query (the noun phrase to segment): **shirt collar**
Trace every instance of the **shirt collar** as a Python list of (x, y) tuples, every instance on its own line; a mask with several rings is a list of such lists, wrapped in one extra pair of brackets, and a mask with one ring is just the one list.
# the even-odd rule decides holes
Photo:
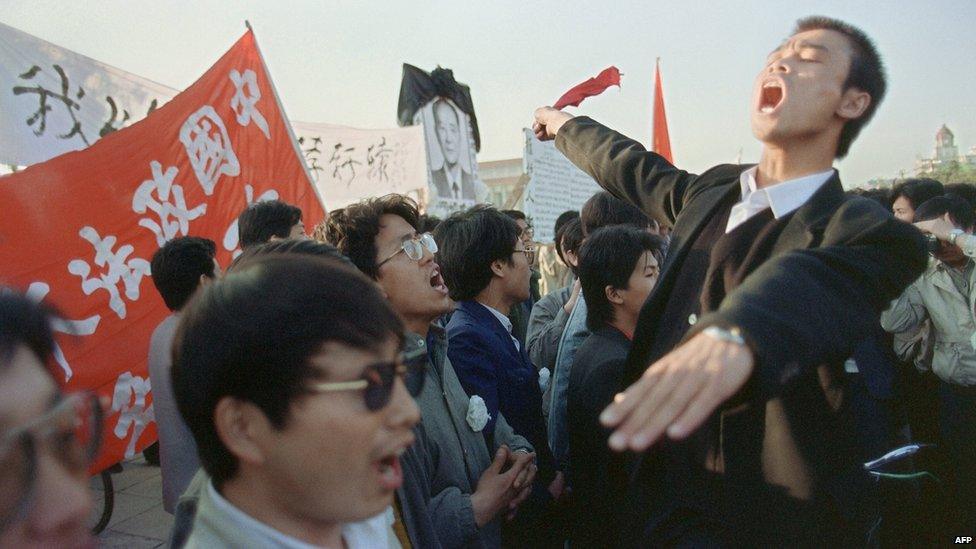
[(512, 335), (513, 325), (510, 319), (505, 315), (493, 308), (482, 303), (477, 302), (491, 312), (499, 321), (510, 335), (511, 333)]
[[(248, 515), (227, 500), (216, 490), (211, 480), (206, 486), (215, 507), (226, 516), (233, 525), (247, 533), (255, 542), (252, 546), (269, 547), (276, 547), (284, 549), (320, 549), (319, 547), (282, 533)], [(346, 546), (352, 548), (385, 546), (389, 545), (389, 527), (392, 523), (392, 508), (388, 507), (383, 513), (359, 522), (343, 524), (342, 535)]]
[(239, 509), (223, 497), (214, 487), (211, 481), (207, 487), (209, 495), (217, 509), (222, 513), (238, 528), (242, 530), (255, 539), (254, 546), (280, 547), (290, 549), (315, 549), (315, 546), (287, 535), (255, 519)]
[(740, 185), (742, 201), (761, 202), (770, 207), (775, 218), (779, 218), (792, 212), (808, 201), (813, 194), (835, 174), (833, 169), (818, 173), (789, 180), (767, 187), (760, 189), (756, 180), (758, 166), (754, 166), (740, 174)]

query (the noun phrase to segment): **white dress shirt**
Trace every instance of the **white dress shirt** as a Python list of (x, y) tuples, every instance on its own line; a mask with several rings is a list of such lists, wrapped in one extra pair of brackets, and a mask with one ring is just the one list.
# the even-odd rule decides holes
[(512, 333), (513, 329), (513, 325), (508, 317), (495, 309), (491, 307), (479, 302), (483, 306), (487, 309), (498, 319), (509, 334), (517, 350), (520, 351), (520, 343), (514, 336)]
[(804, 204), (823, 184), (827, 182), (834, 173), (834, 169), (786, 181), (764, 188), (759, 189), (755, 178), (758, 168), (755, 166), (741, 173), (740, 180), (742, 200), (732, 207), (726, 229), (727, 234), (749, 219), (771, 207), (773, 215), (777, 219), (794, 211)]
[[(210, 497), (218, 509), (242, 531), (254, 540), (254, 547), (271, 547), (291, 549), (317, 549), (317, 547), (281, 532), (255, 519), (236, 507), (219, 493), (210, 481), (207, 486)], [(346, 546), (352, 549), (363, 549), (399, 547), (392, 529), (393, 517), (392, 508), (388, 508), (383, 513), (363, 521), (343, 525), (342, 536)]]

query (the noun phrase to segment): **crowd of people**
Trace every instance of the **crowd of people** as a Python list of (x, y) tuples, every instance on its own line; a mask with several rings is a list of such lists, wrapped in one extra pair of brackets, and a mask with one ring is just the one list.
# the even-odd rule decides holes
[[(887, 191), (844, 191), (832, 161), (843, 156), (879, 105), (887, 88), (880, 56), (864, 32), (832, 18), (801, 19), (791, 36), (773, 51), (755, 82), (751, 125), (764, 150), (757, 166), (721, 165), (697, 175), (681, 170), (636, 142), (593, 120), (544, 107), (535, 112), (535, 130), (606, 189), (556, 220), (554, 248), (568, 272), (564, 286), (541, 296), (532, 221), (521, 212), (479, 205), (441, 220), (424, 216), (415, 201), (397, 194), (371, 198), (332, 212), (308, 239), (301, 210), (280, 200), (252, 203), (238, 217), (242, 253), (229, 265), (218, 264), (214, 241), (193, 236), (170, 239), (152, 258), (152, 281), (171, 313), (152, 334), (148, 360), (159, 439), (164, 507), (175, 516), (171, 547), (387, 547), (870, 546), (939, 543), (976, 532), (976, 235), (976, 186), (912, 178)], [(0, 547), (89, 545), (87, 472), (102, 428), (99, 401), (86, 393), (62, 393), (55, 380), (50, 310), (12, 289), (0, 296)]]

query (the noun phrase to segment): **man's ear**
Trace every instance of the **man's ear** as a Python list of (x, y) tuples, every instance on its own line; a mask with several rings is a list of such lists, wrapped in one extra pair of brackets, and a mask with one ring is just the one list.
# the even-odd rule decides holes
[(228, 396), (219, 400), (214, 410), (214, 423), (217, 434), (221, 441), (235, 458), (241, 462), (253, 465), (261, 465), (266, 458), (264, 449), (272, 429), (270, 422), (261, 410), (252, 403), (239, 400)]
[(624, 303), (624, 300), (617, 289), (612, 286), (608, 285), (605, 288), (605, 294), (609, 302), (614, 304), (621, 305)]
[(869, 93), (854, 87), (850, 87), (842, 96), (841, 103), (836, 112), (839, 117), (848, 120), (856, 119), (863, 115), (871, 103), (871, 97)]
[(494, 276), (498, 276), (500, 278), (505, 278), (505, 272), (504, 268), (508, 264), (503, 260), (498, 259), (493, 261), (490, 266), (491, 269)]
[(214, 279), (204, 274), (201, 274), (199, 278), (199, 286), (200, 288), (204, 288), (210, 284), (214, 281)]

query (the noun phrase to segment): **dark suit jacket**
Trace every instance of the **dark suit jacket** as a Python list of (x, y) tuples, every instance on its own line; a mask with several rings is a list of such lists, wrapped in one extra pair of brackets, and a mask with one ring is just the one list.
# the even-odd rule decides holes
[(484, 306), (474, 301), (460, 301), (448, 325), (448, 356), (466, 392), (470, 395), (478, 395), (484, 400), (492, 418), (483, 432), (492, 433), (494, 422), (500, 411), (516, 433), (526, 438), (536, 449), (540, 480), (548, 484), (555, 475), (553, 458), (548, 446), (545, 425), (542, 418), (542, 398), (537, 371), (529, 359), (525, 348), (517, 349), (510, 334), (496, 317)]
[(589, 335), (576, 352), (570, 373), (567, 402), (569, 449), (571, 467), (568, 478), (573, 491), (573, 519), (569, 521), (573, 546), (586, 547), (612, 546), (613, 528), (619, 505), (618, 499), (625, 494), (618, 486), (612, 486), (609, 471), (611, 452), (606, 442), (610, 432), (599, 424), (599, 415), (618, 391), (631, 343), (623, 333), (609, 325)]
[[(834, 438), (828, 431), (819, 442), (810, 435), (824, 431), (824, 418), (836, 416), (843, 389), (836, 380), (842, 377), (842, 363), (866, 335), (876, 329), (880, 312), (922, 272), (927, 262), (923, 239), (917, 229), (897, 221), (877, 203), (845, 195), (837, 173), (788, 219), (768, 255), (754, 259), (746, 257), (741, 274), (715, 310), (706, 312), (688, 332), (686, 338), (712, 325), (741, 328), (756, 360), (753, 375), (743, 392), (731, 401), (732, 405), (746, 404), (746, 413), (725, 407), (713, 420), (713, 424), (739, 412), (751, 434), (759, 433), (761, 448), (746, 449), (763, 475), (753, 480), (777, 487), (794, 500), (796, 495), (833, 490), (835, 499), (844, 499), (844, 488), (833, 483), (839, 469), (857, 470), (856, 458), (844, 447), (831, 448)], [(671, 349), (653, 350), (655, 336), (667, 328), (659, 324), (683, 263), (693, 243), (713, 216), (725, 213), (740, 192), (739, 177), (749, 166), (719, 165), (698, 176), (679, 169), (637, 143), (583, 116), (565, 123), (556, 138), (556, 147), (612, 194), (641, 208), (646, 214), (673, 227), (671, 245), (659, 282), (642, 309), (626, 368), (625, 383), (633, 382), (654, 361)], [(712, 443), (711, 472), (717, 478), (705, 483), (709, 497), (737, 472), (723, 457), (740, 442), (730, 430), (715, 429), (718, 439)], [(725, 508), (724, 517), (738, 513), (752, 521), (748, 526), (763, 527), (756, 514), (779, 507), (766, 499), (762, 510)], [(635, 479), (642, 468), (634, 467)]]
[(461, 179), (459, 192), (457, 198), (447, 179), (445, 168), (432, 172), (432, 179), (437, 192), (438, 197), (450, 199), (476, 200), (474, 180), (472, 176), (461, 170)]

